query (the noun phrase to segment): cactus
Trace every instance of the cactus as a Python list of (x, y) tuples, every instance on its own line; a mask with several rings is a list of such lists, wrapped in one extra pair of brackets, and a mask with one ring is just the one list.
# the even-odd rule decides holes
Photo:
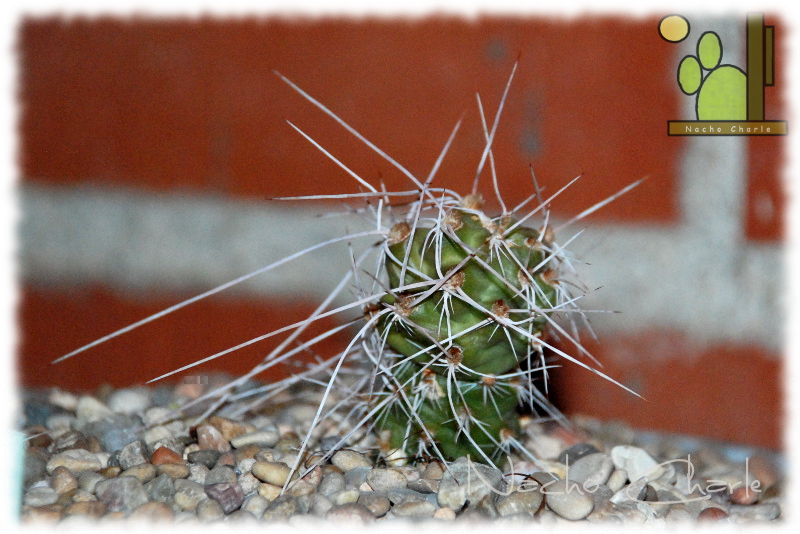
[[(576, 321), (586, 320), (570, 290), (571, 262), (566, 250), (556, 243), (549, 212), (550, 203), (574, 181), (544, 200), (532, 172), (533, 195), (510, 211), (500, 197), (491, 144), (513, 76), (513, 70), (490, 131), (479, 98), (478, 102), (486, 143), (471, 194), (462, 196), (450, 190), (431, 186), (434, 176), (460, 126), (459, 120), (426, 181), (420, 180), (308, 94), (278, 73), (289, 85), (406, 175), (414, 185), (410, 191), (382, 192), (356, 174), (290, 122), (295, 129), (360, 183), (365, 192), (335, 197), (364, 199), (364, 212), (375, 215), (375, 227), (318, 246), (364, 238), (381, 240), (359, 256), (353, 256), (351, 271), (308, 319), (256, 338), (154, 379), (158, 380), (280, 333), (292, 332), (249, 373), (183, 407), (214, 398), (206, 413), (211, 413), (227, 401), (254, 398), (253, 407), (266, 402), (277, 392), (299, 383), (323, 385), (318, 408), (298, 454), (298, 464), (319, 434), (320, 422), (338, 411), (344, 429), (338, 443), (318, 459), (327, 458), (337, 447), (354, 444), (365, 435), (376, 435), (381, 455), (387, 463), (400, 463), (427, 454), (448, 462), (466, 454), (476, 461), (499, 465), (512, 450), (534, 459), (519, 443), (520, 404), (545, 417), (564, 419), (546, 399), (547, 368), (545, 348), (617, 384), (592, 366), (552, 345), (543, 335), (546, 328), (563, 341), (570, 342), (583, 357), (591, 357), (578, 340)], [(345, 350), (279, 382), (256, 389), (241, 389), (250, 378), (320, 344), (338, 332), (357, 324), (361, 325)], [(318, 248), (313, 248), (227, 283), (95, 341), (61, 358), (73, 355)], [(303, 330), (322, 317), (360, 309), (359, 317), (313, 339), (302, 341)], [(478, 182), (488, 161), (501, 213), (493, 218), (484, 213)], [(331, 303), (345, 287), (355, 287), (359, 295), (348, 305), (329, 310)], [(637, 182), (565, 223), (564, 228), (634, 187)], [(526, 224), (537, 213), (543, 221), (536, 229)], [(371, 257), (376, 268), (367, 276), (362, 273)], [(554, 316), (569, 318), (570, 333)], [(412, 201), (391, 202), (398, 197), (410, 197)], [(536, 207), (525, 208), (533, 200)]]

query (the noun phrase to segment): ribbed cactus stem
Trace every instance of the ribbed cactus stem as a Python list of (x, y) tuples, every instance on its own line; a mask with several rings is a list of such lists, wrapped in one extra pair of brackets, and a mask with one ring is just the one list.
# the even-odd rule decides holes
[(395, 355), (396, 401), (387, 405), (379, 420), (386, 450), (401, 450), (406, 456), (430, 451), (431, 440), (445, 457), (452, 459), (468, 454), (478, 461), (495, 461), (509, 436), (516, 436), (519, 424), (517, 409), (521, 390), (536, 369), (531, 356), (540, 350), (537, 341), (556, 299), (544, 239), (553, 239), (551, 230), (542, 232), (519, 225), (508, 231), (517, 221), (510, 214), (494, 219), (483, 213), (480, 195), (467, 195), (460, 203), (441, 214), (434, 226), (413, 228), (407, 220), (396, 224), (390, 230), (385, 249), (390, 290), (382, 302), (393, 310), (382, 317), (379, 328), (382, 338)]

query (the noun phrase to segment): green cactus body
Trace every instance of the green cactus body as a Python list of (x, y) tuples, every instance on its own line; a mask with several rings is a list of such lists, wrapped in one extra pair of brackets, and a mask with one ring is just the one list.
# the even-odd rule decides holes
[[(388, 405), (378, 423), (388, 441), (387, 447), (409, 454), (418, 449), (417, 441), (433, 442), (446, 457), (454, 458), (468, 454), (480, 461), (496, 458), (507, 435), (517, 435), (519, 390), (525, 383), (515, 371), (538, 350), (536, 341), (556, 300), (546, 256), (548, 244), (536, 230), (519, 225), (510, 215), (493, 221), (481, 211), (478, 198), (471, 195), (445, 213), (434, 228), (417, 227), (413, 232), (408, 222), (394, 225), (386, 246), (386, 266), (391, 290), (382, 301), (394, 311), (382, 317), (379, 328), (386, 344), (397, 353), (396, 387), (407, 401)], [(413, 414), (407, 406), (415, 406)]]

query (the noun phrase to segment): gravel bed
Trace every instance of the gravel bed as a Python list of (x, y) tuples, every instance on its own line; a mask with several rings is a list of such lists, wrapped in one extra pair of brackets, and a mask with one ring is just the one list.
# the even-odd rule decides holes
[(316, 410), (315, 393), (287, 392), (270, 402), (270, 407), (238, 416), (240, 406), (229, 406), (197, 422), (198, 413), (157, 425), (159, 420), (215, 384), (215, 378), (205, 383), (182, 384), (176, 387), (118, 389), (104, 388), (91, 394), (79, 395), (54, 389), (23, 392), (25, 410), (22, 427), (25, 451), (21, 480), (20, 519), (25, 523), (70, 523), (84, 521), (151, 521), (184, 523), (285, 521), (291, 523), (343, 520), (375, 525), (390, 521), (554, 523), (593, 522), (597, 523), (764, 522), (780, 520), (785, 467), (778, 453), (684, 437), (638, 432), (622, 424), (575, 416), (571, 427), (525, 419), (521, 442), (532, 455), (513, 455), (502, 470), (460, 458), (446, 466), (431, 457), (405, 463), (376, 462), (377, 443), (372, 435), (357, 435), (338, 449), (333, 449), (343, 432), (340, 421), (324, 420), (311, 442), (300, 473), (291, 473), (301, 444)]

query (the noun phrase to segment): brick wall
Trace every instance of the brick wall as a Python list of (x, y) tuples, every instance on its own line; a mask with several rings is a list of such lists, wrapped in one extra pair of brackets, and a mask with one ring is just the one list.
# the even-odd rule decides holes
[[(515, 59), (520, 61), (494, 145), (504, 199), (512, 206), (531, 194), (529, 163), (542, 184), (553, 192), (580, 173), (584, 177), (552, 206), (558, 219), (568, 218), (644, 175), (647, 182), (586, 220), (590, 227), (573, 248), (592, 265), (583, 273), (589, 287), (604, 287), (587, 299), (587, 307), (618, 310), (593, 321), (599, 341), (588, 344), (608, 373), (646, 396), (644, 402), (567, 363), (556, 375), (556, 399), (565, 410), (623, 419), (640, 427), (695, 434), (777, 448), (781, 445), (783, 328), (782, 194), (783, 138), (683, 138), (666, 136), (666, 120), (691, 118), (691, 100), (677, 89), (675, 69), (704, 28), (713, 28), (723, 37), (725, 61), (744, 66), (744, 16), (692, 21), (692, 35), (682, 44), (669, 44), (657, 36), (658, 17), (635, 19), (597, 17), (562, 20), (538, 18), (426, 19), (418, 22), (334, 19), (140, 20), (32, 18), (19, 26), (21, 223), (18, 381), (24, 385), (88, 389), (103, 383), (134, 385), (298, 318), (330, 290), (347, 267), (347, 250), (327, 250), (184, 310), (55, 366), (53, 359), (148, 314), (348, 229), (343, 220), (314, 218), (338, 204), (267, 202), (269, 197), (357, 191), (357, 184), (285, 123), (288, 118), (366, 179), (401, 188), (405, 177), (285, 85), (271, 70), (285, 74), (417, 175), (426, 175), (459, 116), (465, 121), (438, 175), (457, 191), (470, 187), (483, 144), (474, 92), (479, 92), (489, 115), (493, 115)], [(192, 372), (247, 370), (269, 350), (267, 343)], [(775, 87), (767, 90), (766, 118), (784, 119), (782, 64), (778, 61)], [(767, 19), (777, 27), (779, 61), (783, 57), (781, 20)]]

